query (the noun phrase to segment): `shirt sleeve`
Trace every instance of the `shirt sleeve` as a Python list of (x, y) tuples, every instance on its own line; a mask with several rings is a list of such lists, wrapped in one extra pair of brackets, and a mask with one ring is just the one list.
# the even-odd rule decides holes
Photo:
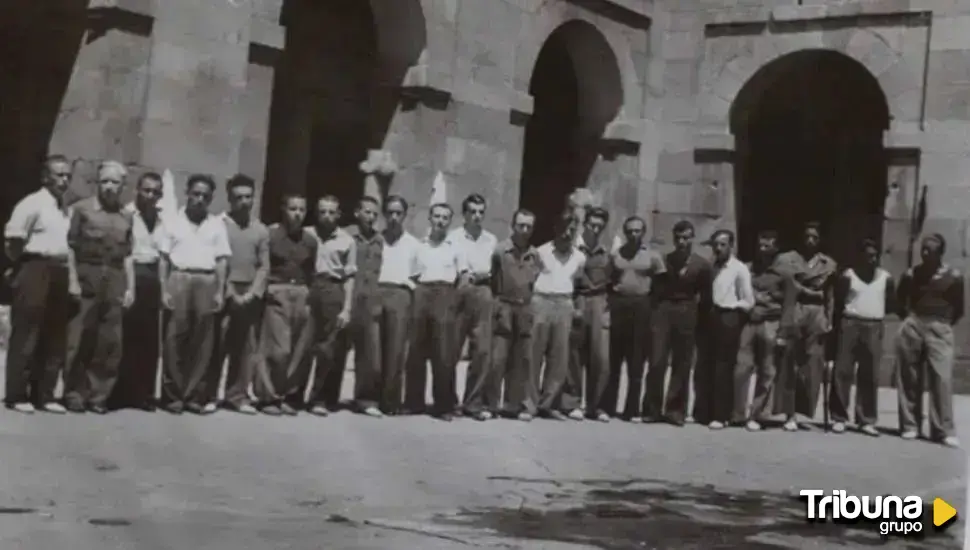
[(357, 255), (357, 240), (350, 236), (350, 243), (347, 252), (347, 256), (345, 260), (344, 273), (345, 277), (352, 277), (358, 272)]
[(8, 222), (5, 226), (4, 233), (6, 239), (20, 239), (25, 240), (29, 238), (39, 214), (38, 209), (34, 207), (33, 202), (29, 197), (20, 201), (15, 207)]
[(653, 252), (651, 260), (651, 269), (654, 275), (658, 275), (666, 273), (667, 271), (666, 263), (663, 256), (657, 252)]
[(739, 307), (744, 310), (749, 311), (754, 307), (755, 301), (751, 274), (749, 269), (744, 265), (739, 271), (736, 281), (737, 287), (737, 292), (739, 300)]
[(213, 246), (213, 251), (216, 259), (220, 259), (229, 258), (232, 254), (231, 247), (229, 241), (228, 232), (224, 223), (220, 220), (216, 225)]
[(158, 224), (155, 231), (151, 234), (150, 238), (158, 252), (167, 256), (171, 254), (174, 242), (168, 221), (163, 218), (158, 220)]
[(953, 317), (951, 322), (955, 324), (961, 320), (964, 315), (965, 302), (964, 298), (965, 294), (965, 280), (961, 273), (954, 270), (954, 280), (949, 292), (948, 297), (951, 303), (953, 310)]
[(81, 209), (76, 207), (71, 210), (69, 225), (67, 236), (67, 242), (72, 251), (76, 249), (83, 233), (84, 217)]
[(905, 272), (901, 278), (896, 289), (896, 301), (895, 303), (897, 315), (901, 318), (905, 318), (908, 314), (910, 294), (912, 286), (912, 270), (910, 269)]

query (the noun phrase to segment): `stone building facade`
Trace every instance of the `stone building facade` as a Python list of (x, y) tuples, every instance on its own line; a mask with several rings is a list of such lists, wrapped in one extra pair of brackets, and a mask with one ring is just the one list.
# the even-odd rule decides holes
[(846, 259), (861, 236), (881, 238), (888, 265), (898, 274), (909, 264), (921, 197), (928, 213), (924, 226), (949, 238), (952, 263), (965, 268), (970, 159), (970, 0), (328, 0), (52, 0), (43, 3), (20, 0), (0, 6), (0, 32), (7, 34), (0, 70), (17, 76), (0, 94), (0, 153), (11, 177), (3, 190), (5, 208), (34, 184), (37, 158), (48, 149), (78, 159), (76, 190), (84, 195), (92, 163), (104, 157), (122, 158), (140, 169), (171, 169), (181, 182), (191, 172), (209, 172), (223, 179), (236, 172), (249, 173), (263, 184), (263, 211), (271, 216), (282, 195), (291, 190), (356, 198), (364, 186), (359, 164), (375, 151), (389, 154), (400, 169), (386, 185), (414, 201), (412, 228), (422, 231), (433, 177), (442, 172), (455, 207), (466, 193), (481, 192), (491, 202), (488, 223), (501, 234), (518, 205), (546, 212), (578, 184), (596, 189), (614, 214), (613, 227), (631, 213), (647, 217), (655, 240), (662, 245), (677, 218), (693, 219), (702, 237), (719, 227), (740, 228), (743, 251), (758, 229), (770, 224), (787, 232), (808, 219), (822, 219), (833, 254)]

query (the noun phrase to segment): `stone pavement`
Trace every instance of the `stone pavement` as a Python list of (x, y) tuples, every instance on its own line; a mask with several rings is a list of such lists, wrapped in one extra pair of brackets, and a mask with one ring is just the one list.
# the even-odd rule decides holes
[[(196, 549), (200, 550), (427, 549), (502, 548), (568, 549), (855, 548), (881, 544), (874, 525), (840, 526), (805, 523), (804, 506), (792, 496), (800, 488), (843, 489), (858, 494), (939, 496), (965, 510), (966, 454), (927, 443), (844, 434), (725, 431), (713, 433), (704, 428), (540, 421), (443, 422), (421, 417), (376, 420), (341, 411), (328, 419), (252, 417), (223, 413), (205, 418), (124, 411), (103, 417), (0, 414), (0, 459), (8, 472), (0, 482), (0, 547), (23, 550)], [(888, 548), (959, 548), (963, 537), (962, 519), (944, 532), (909, 547), (891, 539)], [(956, 407), (964, 441), (970, 442), (970, 398), (959, 397)], [(882, 425), (895, 426), (895, 395), (886, 389), (881, 396)]]

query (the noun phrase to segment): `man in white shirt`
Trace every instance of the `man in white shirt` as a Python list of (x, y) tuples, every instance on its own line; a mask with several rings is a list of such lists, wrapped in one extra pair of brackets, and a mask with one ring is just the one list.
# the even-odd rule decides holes
[(228, 257), (232, 255), (224, 219), (209, 212), (216, 185), (211, 176), (197, 174), (188, 177), (186, 206), (174, 215), (165, 219), (165, 229), (159, 247), (161, 259), (160, 276), (162, 305), (168, 311), (165, 325), (162, 398), (165, 409), (172, 414), (180, 414), (185, 410), (197, 414), (209, 414), (216, 411), (215, 404), (208, 402), (205, 379), (212, 353), (216, 314), (224, 307)]
[(705, 410), (710, 429), (723, 429), (730, 420), (734, 403), (733, 379), (740, 343), (741, 334), (749, 313), (755, 302), (750, 269), (734, 255), (735, 238), (734, 233), (728, 230), (718, 230), (712, 236), (710, 242), (714, 252), (713, 278), (708, 330), (709, 348), (704, 365), (700, 365), (695, 377), (701, 379), (696, 397), (701, 404), (700, 410)]
[(66, 409), (53, 399), (58, 377), (66, 364), (67, 326), (71, 314), (67, 262), (69, 250), (67, 237), (70, 221), (70, 210), (63, 201), (71, 176), (71, 163), (62, 155), (52, 155), (45, 161), (42, 172), (42, 187), (17, 203), (5, 228), (5, 253), (13, 265), (10, 285), (13, 295), (11, 310), (11, 331), (7, 349), (5, 403), (7, 407), (22, 413), (33, 413), (36, 406), (48, 412), (63, 414)]
[(411, 337), (407, 362), (405, 405), (410, 412), (418, 413), (425, 409), (427, 362), (431, 361), (432, 377), (433, 415), (442, 420), (451, 421), (457, 408), (456, 380), (456, 366), (458, 355), (455, 350), (455, 325), (456, 287), (459, 283), (468, 284), (469, 266), (461, 248), (448, 238), (447, 232), (453, 216), (451, 206), (438, 202), (430, 208), (429, 219), (432, 231), (417, 247), (413, 314), (411, 322)]
[(461, 249), (468, 263), (470, 284), (464, 285), (457, 290), (455, 353), (460, 354), (467, 337), (469, 344), (471, 360), (468, 367), (463, 405), (464, 413), (479, 420), (489, 420), (493, 413), (486, 409), (484, 400), (491, 374), (489, 355), (491, 347), (492, 323), (492, 293), (490, 285), (492, 268), (492, 259), (497, 243), (496, 237), (481, 226), (487, 207), (484, 197), (476, 193), (468, 196), (461, 205), (465, 221), (464, 225), (450, 232), (448, 239)]
[(536, 414), (558, 420), (566, 420), (567, 416), (562, 409), (561, 399), (569, 368), (570, 335), (574, 316), (580, 311), (575, 301), (575, 283), (585, 264), (585, 256), (574, 244), (579, 221), (572, 212), (566, 211), (557, 222), (557, 238), (542, 245), (537, 249), (540, 271), (534, 285), (532, 307), (535, 318), (532, 336), (533, 347), (532, 368), (525, 406), (520, 418), (525, 420)]

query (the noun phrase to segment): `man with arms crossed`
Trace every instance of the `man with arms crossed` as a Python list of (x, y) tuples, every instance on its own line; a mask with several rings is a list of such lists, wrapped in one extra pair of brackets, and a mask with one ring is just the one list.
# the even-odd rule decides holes
[(180, 414), (185, 410), (197, 414), (210, 414), (216, 410), (204, 386), (212, 353), (216, 313), (223, 309), (228, 257), (232, 255), (224, 220), (208, 211), (217, 185), (210, 175), (194, 174), (187, 179), (186, 206), (165, 220), (166, 225), (159, 249), (162, 258), (160, 272), (162, 302), (166, 312), (164, 343), (162, 398), (165, 410), (173, 414)]
[(48, 412), (62, 414), (66, 409), (53, 399), (58, 377), (65, 366), (66, 333), (70, 315), (70, 302), (67, 261), (70, 250), (67, 239), (71, 215), (63, 199), (71, 178), (71, 165), (63, 155), (52, 155), (45, 161), (41, 176), (42, 187), (17, 203), (5, 228), (5, 253), (12, 263), (12, 280), (11, 331), (7, 349), (5, 407), (27, 414), (33, 413), (36, 406)]

